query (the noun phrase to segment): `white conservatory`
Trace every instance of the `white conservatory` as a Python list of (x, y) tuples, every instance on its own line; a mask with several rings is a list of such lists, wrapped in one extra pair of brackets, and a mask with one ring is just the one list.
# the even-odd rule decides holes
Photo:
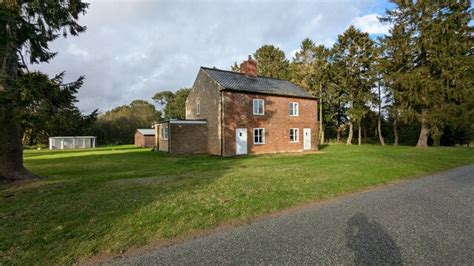
[(96, 146), (96, 136), (61, 136), (57, 137), (50, 137), (49, 140), (49, 148), (50, 150), (57, 149), (80, 149), (95, 148)]

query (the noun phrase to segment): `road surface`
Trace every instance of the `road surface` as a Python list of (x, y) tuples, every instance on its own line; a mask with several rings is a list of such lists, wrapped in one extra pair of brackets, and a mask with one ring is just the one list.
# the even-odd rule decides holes
[(176, 245), (142, 253), (131, 257), (117, 258), (107, 263), (131, 265), (140, 264), (263, 264), (434, 264), (474, 265), (474, 259), (474, 164), (414, 180), (392, 185), (330, 201), (314, 204), (307, 207), (262, 219), (251, 224), (235, 228), (218, 231), (208, 235), (185, 241)]

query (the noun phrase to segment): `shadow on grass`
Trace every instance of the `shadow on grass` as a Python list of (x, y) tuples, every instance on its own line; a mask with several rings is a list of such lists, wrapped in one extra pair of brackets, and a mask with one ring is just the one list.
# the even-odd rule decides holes
[(319, 150), (323, 150), (329, 147), (329, 144), (320, 144), (318, 147)]
[(0, 231), (5, 232), (0, 235), (0, 264), (5, 263), (20, 264), (33, 261), (40, 263), (71, 263), (82, 257), (103, 253), (116, 252), (136, 244), (142, 244), (154, 236), (163, 237), (178, 235), (180, 231), (192, 228), (202, 228), (201, 224), (190, 226), (195, 217), (211, 211), (198, 205), (193, 209), (193, 200), (199, 192), (233, 169), (237, 168), (245, 159), (231, 159), (208, 156), (174, 156), (140, 150), (131, 150), (127, 153), (111, 154), (93, 154), (77, 157), (67, 157), (43, 159), (29, 158), (26, 162), (29, 169), (43, 176), (50, 176), (46, 179), (22, 184), (0, 187), (0, 215), (3, 221), (0, 227)]
[[(442, 150), (422, 150), (402, 148), (389, 149), (372, 146), (351, 147), (336, 145), (322, 156), (317, 154), (304, 156), (281, 156), (277, 155), (224, 158), (202, 155), (189, 155), (175, 156), (134, 148), (122, 153), (92, 153), (84, 152), (83, 156), (71, 157), (65, 153), (60, 156), (26, 158), (26, 166), (33, 172), (50, 178), (22, 185), (0, 186), (0, 196), (7, 192), (13, 196), (0, 197), (0, 264), (26, 264), (32, 261), (38, 264), (57, 264), (74, 263), (77, 259), (98, 254), (117, 253), (132, 246), (142, 245), (152, 240), (167, 239), (201, 229), (214, 227), (224, 222), (280, 209), (302, 202), (323, 198), (408, 176), (424, 173), (473, 159), (469, 150), (455, 150), (443, 156)], [(362, 233), (373, 235), (363, 217), (355, 217), (351, 225)], [(354, 240), (354, 248), (358, 250), (365, 249)]]

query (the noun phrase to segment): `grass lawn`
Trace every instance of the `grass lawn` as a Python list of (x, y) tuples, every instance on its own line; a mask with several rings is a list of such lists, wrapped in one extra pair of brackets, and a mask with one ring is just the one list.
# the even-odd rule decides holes
[(35, 173), (49, 178), (36, 181), (13, 184), (0, 184), (0, 264), (55, 264), (71, 263), (95, 255), (114, 254), (133, 246), (139, 246), (154, 241), (164, 240), (190, 234), (197, 231), (215, 227), (226, 222), (244, 220), (300, 204), (331, 197), (381, 184), (422, 175), (474, 162), (474, 148), (438, 148), (418, 149), (411, 147), (396, 147), (331, 145), (324, 148), (321, 153), (302, 155), (275, 155), (223, 158), (208, 156), (175, 156), (127, 146), (111, 147), (80, 151), (25, 150), (25, 165)]

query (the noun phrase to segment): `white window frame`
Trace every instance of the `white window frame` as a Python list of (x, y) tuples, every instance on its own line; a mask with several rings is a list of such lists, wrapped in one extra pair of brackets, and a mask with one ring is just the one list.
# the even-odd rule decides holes
[[(290, 136), (289, 134), (290, 139), (290, 143), (299, 143), (299, 128), (290, 128), (289, 132)], [(292, 138), (293, 135), (293, 139)], [(292, 133), (293, 131), (293, 134)]]
[(161, 135), (163, 140), (168, 140), (169, 136), (169, 127), (163, 127), (162, 130)]
[[(253, 143), (257, 145), (265, 144), (265, 129), (263, 128), (254, 128), (253, 131)], [(260, 131), (261, 129), (261, 140), (260, 142), (256, 142), (256, 132)]]
[[(264, 115), (265, 111), (265, 103), (263, 99), (253, 99), (253, 105), (252, 107), (253, 111), (253, 115)], [(260, 102), (262, 107), (262, 112), (260, 113), (258, 113), (259, 105)], [(257, 108), (257, 113), (256, 110), (256, 106)]]
[[(289, 116), (299, 116), (299, 103), (297, 102), (290, 102), (289, 105)], [(292, 112), (293, 110), (293, 114)]]
[(197, 101), (197, 115), (200, 115), (201, 109), (200, 101)]

